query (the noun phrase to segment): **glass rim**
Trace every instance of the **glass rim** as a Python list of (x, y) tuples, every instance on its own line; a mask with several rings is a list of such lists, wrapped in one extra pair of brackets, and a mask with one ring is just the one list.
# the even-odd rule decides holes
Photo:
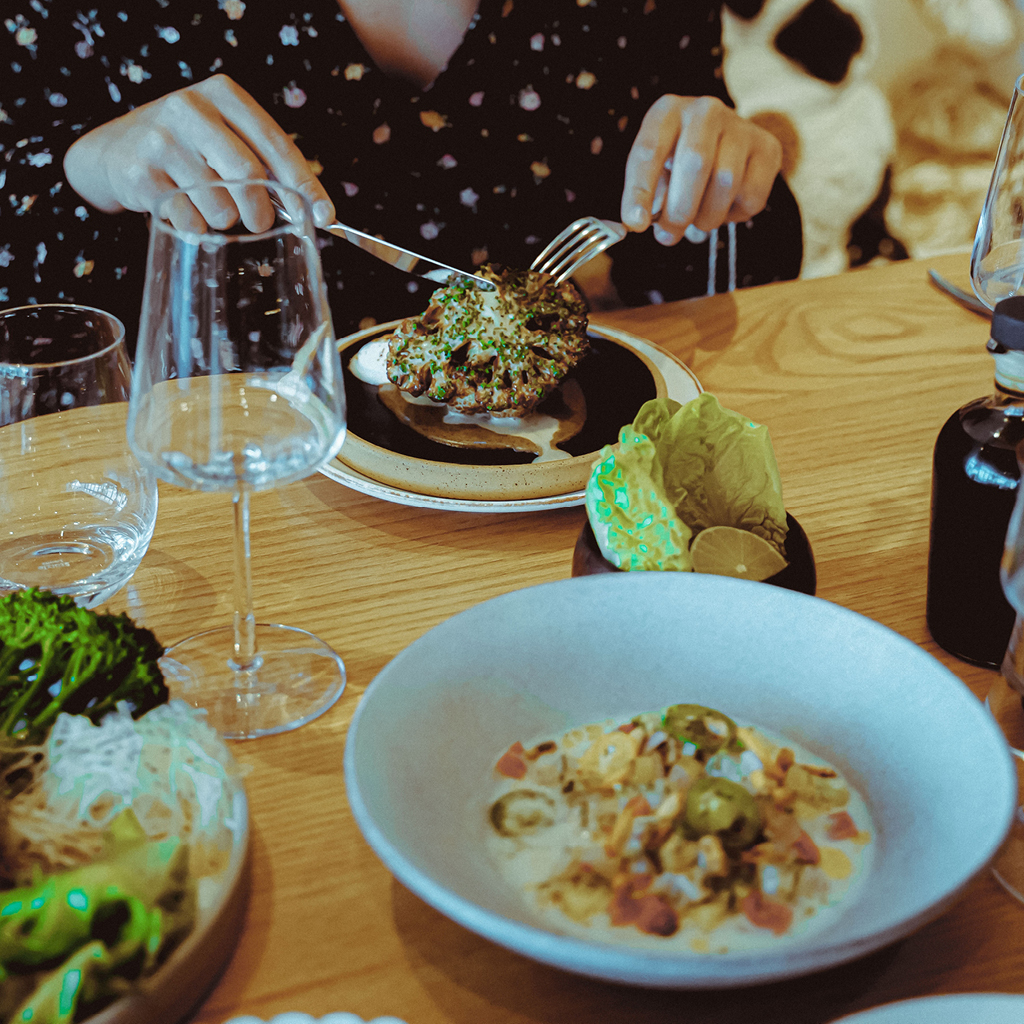
[(237, 241), (257, 241), (289, 234), (305, 236), (308, 232), (296, 230), (301, 226), (294, 223), (276, 224), (264, 232), (233, 233), (230, 228), (223, 231), (209, 229), (204, 232), (183, 231), (175, 227), (161, 216), (160, 212), (171, 199), (179, 195), (187, 196), (191, 192), (204, 189), (258, 186), (286, 193), (298, 200), (311, 231), (313, 227), (312, 206), (307, 198), (294, 188), (274, 180), (262, 178), (245, 178), (241, 179), (219, 179), (215, 181), (202, 181), (189, 186), (172, 189), (161, 194), (157, 207), (151, 218), (151, 227), (183, 240), (216, 240), (219, 245)]
[(30, 304), (0, 309), (0, 321), (10, 314), (39, 309), (63, 309), (71, 311), (97, 314), (112, 322), (116, 327), (116, 336), (113, 341), (91, 353), (71, 359), (58, 359), (50, 361), (26, 362), (17, 362), (0, 358), (0, 366), (36, 372), (44, 372), (58, 367), (71, 366), (88, 362), (107, 355), (118, 346), (124, 344), (126, 339), (126, 328), (120, 318), (108, 311), (99, 308), (71, 302), (51, 302)]

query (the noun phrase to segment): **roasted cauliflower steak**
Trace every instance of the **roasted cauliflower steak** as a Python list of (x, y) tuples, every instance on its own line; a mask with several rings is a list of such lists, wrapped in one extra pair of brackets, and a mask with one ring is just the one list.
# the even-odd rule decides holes
[(569, 281), (557, 285), (551, 275), (505, 268), (491, 264), (477, 272), (497, 285), (494, 292), (455, 283), (436, 290), (423, 314), (404, 319), (389, 337), (387, 376), (400, 390), (414, 396), (424, 396), (464, 414), (482, 413), (497, 417), (518, 417), (530, 412), (551, 393), (588, 350), (587, 309), (584, 299)]

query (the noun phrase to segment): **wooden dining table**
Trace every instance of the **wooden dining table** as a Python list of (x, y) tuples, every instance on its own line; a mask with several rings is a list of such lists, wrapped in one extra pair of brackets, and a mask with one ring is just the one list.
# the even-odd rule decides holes
[[(644, 990), (597, 981), (541, 965), (479, 937), (441, 915), (396, 881), (364, 841), (346, 802), (343, 757), (347, 728), (365, 690), (388, 660), (436, 624), (473, 605), (506, 592), (568, 577), (585, 510), (579, 506), (496, 515), (422, 508), (381, 501), (319, 475), (252, 498), (252, 564), (257, 618), (307, 628), (329, 642), (346, 661), (348, 687), (333, 709), (296, 731), (231, 744), (245, 774), (251, 819), (251, 893), (233, 956), (220, 979), (195, 1010), (198, 1024), (221, 1024), (234, 1016), (347, 1011), (366, 1019), (390, 1014), (410, 1024), (617, 1024), (666, 1020), (724, 1024), (817, 1024), (890, 1001), (941, 993), (996, 991), (1024, 993), (1024, 909), (985, 871), (950, 909), (905, 939), (863, 958), (810, 976), (749, 988), (691, 991)], [(836, 277), (773, 284), (722, 295), (596, 314), (593, 321), (646, 338), (682, 359), (722, 404), (770, 427), (788, 508), (806, 529), (817, 561), (817, 596), (869, 617), (915, 641), (951, 669), (982, 700), (999, 676), (946, 655), (930, 638), (924, 617), (932, 447), (943, 422), (959, 406), (992, 390), (993, 363), (985, 350), (989, 323), (940, 292), (926, 279), (928, 266), (967, 286), (966, 253), (853, 270)], [(131, 583), (109, 604), (151, 627), (164, 644), (230, 621), (232, 613), (232, 517), (230, 496), (187, 492), (161, 485), (159, 518), (151, 547)], [(971, 771), (970, 750), (949, 749)], [(900, 679), (893, 675), (892, 700), (900, 700)]]

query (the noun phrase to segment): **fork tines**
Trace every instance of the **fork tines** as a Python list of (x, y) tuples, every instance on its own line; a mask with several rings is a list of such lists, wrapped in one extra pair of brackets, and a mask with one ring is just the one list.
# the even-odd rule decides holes
[(574, 222), (559, 234), (534, 260), (531, 269), (550, 274), (560, 283), (568, 278), (584, 264), (624, 236), (624, 230), (594, 217), (585, 217)]

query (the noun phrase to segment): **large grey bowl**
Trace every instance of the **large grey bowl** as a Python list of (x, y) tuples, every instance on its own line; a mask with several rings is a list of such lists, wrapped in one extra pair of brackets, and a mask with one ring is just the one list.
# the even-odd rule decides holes
[[(993, 718), (957, 677), (915, 644), (867, 618), (812, 596), (751, 582), (689, 573), (611, 573), (571, 579), (510, 593), (475, 606), (432, 629), (393, 659), (372, 682), (354, 715), (345, 750), (345, 776), (351, 808), (366, 839), (397, 879), (439, 911), (478, 934), (538, 961), (597, 978), (652, 987), (695, 988), (743, 985), (800, 975), (850, 960), (906, 935), (946, 909), (993, 857), (1007, 833), (1017, 802), (1016, 776), (1008, 748)], [(787, 937), (767, 952), (702, 955), (667, 939), (664, 949), (637, 948), (558, 934), (498, 874), (484, 851), (485, 804), (496, 759), (513, 741), (677, 702), (706, 704), (800, 743), (834, 764), (866, 799), (873, 820), (875, 849), (866, 878), (828, 923), (807, 934)]]

